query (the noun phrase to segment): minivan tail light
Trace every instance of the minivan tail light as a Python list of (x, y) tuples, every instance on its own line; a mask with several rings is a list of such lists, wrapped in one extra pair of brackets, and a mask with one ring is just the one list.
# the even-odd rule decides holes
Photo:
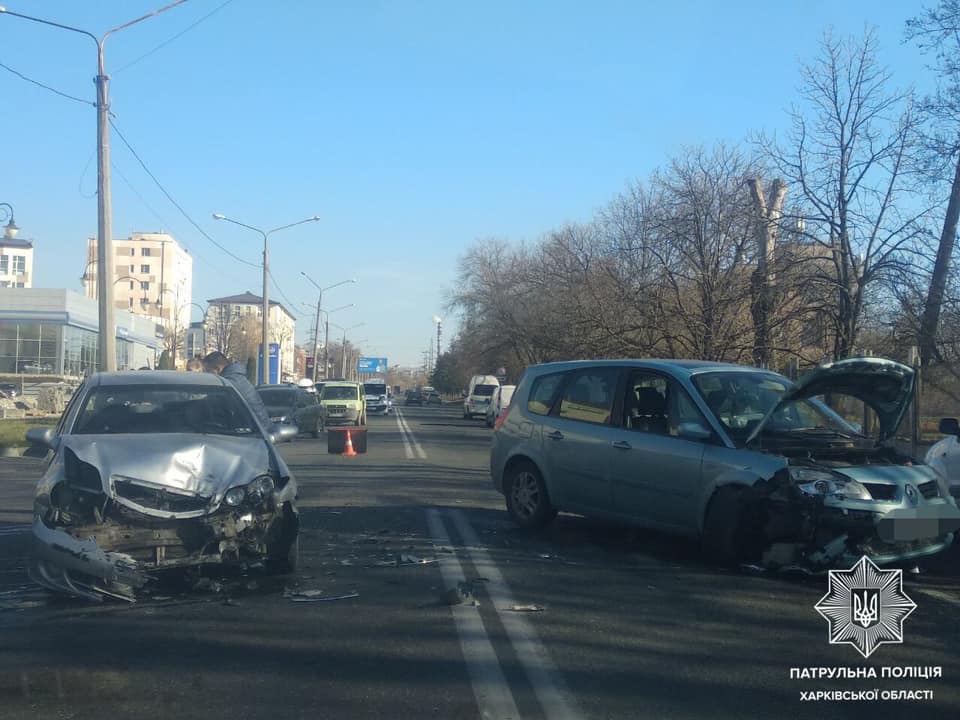
[(509, 410), (509, 407), (502, 409), (498, 415), (494, 422), (494, 430), (498, 430), (504, 422)]

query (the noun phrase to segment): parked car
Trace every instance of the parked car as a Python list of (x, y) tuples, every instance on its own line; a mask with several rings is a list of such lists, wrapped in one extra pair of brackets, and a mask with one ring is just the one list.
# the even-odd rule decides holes
[(960, 503), (960, 444), (958, 440), (960, 436), (960, 424), (956, 418), (942, 418), (939, 423), (939, 432), (947, 436), (933, 444), (928, 450), (925, 457), (925, 463), (937, 470), (943, 477), (947, 483), (950, 493)]
[(333, 425), (353, 424), (357, 426), (366, 425), (367, 417), (362, 385), (356, 382), (348, 381), (331, 381), (325, 383), (320, 399), (324, 425)]
[(5, 382), (0, 384), (0, 396), (9, 399), (15, 399), (20, 393), (19, 385), (16, 383), (11, 383)]
[(308, 432), (316, 439), (323, 430), (322, 409), (312, 388), (300, 387), (293, 385), (260, 385), (256, 388), (266, 408), (272, 422), (295, 427), (298, 434)]
[(424, 396), (420, 390), (408, 390), (405, 396), (405, 405), (415, 405), (422, 406), (424, 403)]
[(493, 392), (500, 384), (496, 376), (489, 375), (476, 375), (471, 378), (467, 394), (464, 403), (463, 416), (465, 420), (478, 415), (485, 416)]
[(18, 372), (20, 373), (35, 374), (48, 374), (53, 372), (53, 365), (48, 363), (43, 363), (36, 361), (21, 361), (17, 364)]
[[(508, 512), (521, 527), (538, 527), (550, 521), (558, 510), (605, 517), (699, 538), (705, 555), (718, 564), (757, 562), (770, 566), (801, 564), (807, 567), (847, 566), (866, 554), (879, 564), (897, 563), (936, 553), (949, 546), (960, 523), (960, 512), (937, 471), (898, 452), (889, 444), (913, 396), (915, 375), (910, 367), (882, 359), (860, 358), (820, 366), (795, 384), (771, 371), (722, 364), (691, 361), (610, 361), (555, 363), (527, 368), (501, 426), (494, 432), (490, 460), (493, 485), (505, 496)], [(816, 397), (824, 395), (852, 397), (868, 405), (877, 416), (878, 436), (866, 437)]]
[(431, 404), (442, 405), (442, 397), (440, 392), (436, 390), (431, 390), (425, 394), (424, 399), (425, 404)]
[(494, 428), (495, 421), (510, 402), (516, 387), (515, 385), (502, 385), (495, 388), (485, 415), (485, 420), (487, 427)]
[(48, 450), (35, 496), (33, 529), (34, 552), (30, 562), (30, 577), (48, 589), (94, 600), (110, 597), (133, 601), (137, 591), (160, 571), (212, 565), (265, 566), (271, 571), (282, 572), (296, 569), (298, 549), (297, 483), (271, 441), (289, 432), (280, 426), (262, 427), (239, 393), (229, 382), (214, 374), (156, 371), (93, 374), (73, 396), (56, 428), (33, 428), (26, 435), (30, 443)]

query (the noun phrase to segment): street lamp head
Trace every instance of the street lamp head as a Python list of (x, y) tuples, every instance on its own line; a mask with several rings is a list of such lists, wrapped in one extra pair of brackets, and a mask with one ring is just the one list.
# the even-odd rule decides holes
[(8, 223), (5, 228), (5, 237), (9, 239), (15, 238), (19, 231), (19, 227), (15, 224), (12, 214)]
[(216, 220), (223, 220), (225, 219), (225, 215), (219, 213), (215, 213), (211, 216)]
[(439, 316), (435, 315), (433, 317), (433, 321), (435, 324), (439, 324), (443, 321), (442, 320)]

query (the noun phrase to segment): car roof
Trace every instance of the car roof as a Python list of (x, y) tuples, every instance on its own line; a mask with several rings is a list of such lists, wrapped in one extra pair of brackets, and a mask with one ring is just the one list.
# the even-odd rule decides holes
[(622, 367), (626, 366), (646, 368), (671, 372), (675, 374), (691, 376), (696, 374), (719, 371), (730, 372), (764, 372), (775, 373), (769, 370), (723, 362), (681, 359), (617, 359), (615, 360), (587, 360), (565, 361), (539, 364), (530, 366), (530, 369), (536, 369), (537, 373), (568, 371), (580, 368), (602, 366)]
[(351, 386), (355, 387), (361, 384), (356, 382), (350, 381), (330, 381), (326, 383), (326, 387), (333, 386)]
[(92, 386), (100, 386), (109, 387), (133, 385), (146, 386), (182, 386), (209, 387), (224, 386), (229, 384), (227, 380), (216, 374), (166, 370), (134, 370), (114, 372), (98, 372), (90, 376), (87, 381)]

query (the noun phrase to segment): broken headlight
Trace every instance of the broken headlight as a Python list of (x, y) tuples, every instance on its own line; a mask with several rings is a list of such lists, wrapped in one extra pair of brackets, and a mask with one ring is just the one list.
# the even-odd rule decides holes
[(847, 498), (863, 500), (871, 500), (872, 496), (862, 484), (854, 480), (823, 471), (806, 468), (790, 468), (790, 476), (800, 490), (806, 494), (816, 496), (842, 496)]
[(231, 507), (238, 507), (244, 500), (248, 498), (255, 503), (261, 503), (272, 494), (275, 488), (275, 484), (273, 478), (268, 475), (263, 475), (256, 478), (247, 485), (234, 487), (228, 490), (224, 496), (224, 502)]
[(225, 493), (224, 497), (224, 501), (228, 506), (235, 507), (239, 506), (243, 501), (246, 496), (246, 488), (242, 486), (232, 488)]

